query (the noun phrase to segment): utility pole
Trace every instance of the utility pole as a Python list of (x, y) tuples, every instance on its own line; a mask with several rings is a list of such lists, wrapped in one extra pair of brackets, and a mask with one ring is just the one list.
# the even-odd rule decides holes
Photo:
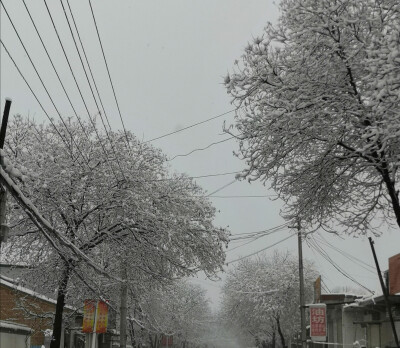
[(382, 276), (380, 268), (376, 254), (374, 247), (374, 243), (371, 237), (369, 237), (369, 240), (371, 247), (378, 274), (379, 279), (383, 293), (387, 310), (388, 313), (394, 338), (397, 348), (400, 348), (399, 341), (396, 330), (393, 318), (391, 307), (391, 303), (390, 303), (388, 290), (385, 285)]
[(302, 246), (302, 242), (301, 227), (299, 219), (298, 222), (298, 226), (297, 224), (298, 234), (298, 247), (299, 267), (299, 271), (300, 293), (300, 304), (301, 326), (301, 346), (302, 348), (306, 348), (306, 332), (305, 313), (305, 309), (304, 286), (304, 274), (303, 265)]
[(122, 278), (121, 287), (120, 312), (120, 348), (126, 348), (127, 326), (127, 269), (126, 260), (121, 261), (121, 280)]
[[(7, 193), (6, 189), (2, 186), (0, 186), (0, 251), (1, 249), (1, 245), (3, 241), (6, 241), (8, 232), (8, 227), (6, 223), (6, 211)], [(6, 99), (2, 121), (0, 132), (0, 149), (3, 150), (5, 139), (9, 115), (11, 104), (11, 99)], [(4, 165), (3, 160), (1, 156), (0, 163), (2, 167)]]

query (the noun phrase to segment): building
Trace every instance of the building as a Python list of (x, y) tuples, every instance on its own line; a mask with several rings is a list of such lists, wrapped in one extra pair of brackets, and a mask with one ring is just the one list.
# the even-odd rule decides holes
[(0, 321), (0, 347), (24, 348), (28, 348), (31, 346), (30, 341), (30, 337), (32, 333), (32, 330), (26, 326), (5, 321)]
[[(321, 303), (326, 305), (326, 325), (327, 337), (325, 342), (309, 343), (312, 348), (320, 347), (326, 343), (341, 346), (356, 346), (369, 348), (382, 347), (396, 347), (392, 329), (386, 305), (385, 298), (382, 294), (377, 294), (369, 296), (363, 296), (352, 294), (319, 294), (315, 296), (315, 303)], [(391, 305), (395, 329), (400, 339), (400, 254), (389, 258), (389, 269), (386, 273), (386, 289), (388, 289), (388, 299)]]
[[(24, 325), (26, 328), (31, 330), (30, 343), (30, 348), (39, 348), (48, 343), (51, 338), (51, 333), (56, 304), (55, 300), (40, 294), (20, 285), (14, 280), (1, 274), (0, 277), (0, 320), (19, 325)], [(79, 321), (81, 315), (74, 307), (66, 306), (64, 312), (67, 319), (71, 323), (71, 327), (68, 331), (69, 335), (65, 337), (69, 342), (71, 333), (77, 334), (73, 331), (73, 327), (78, 326), (80, 332), (81, 324)], [(77, 340), (74, 336), (72, 340)], [(64, 334), (62, 340), (64, 341)]]

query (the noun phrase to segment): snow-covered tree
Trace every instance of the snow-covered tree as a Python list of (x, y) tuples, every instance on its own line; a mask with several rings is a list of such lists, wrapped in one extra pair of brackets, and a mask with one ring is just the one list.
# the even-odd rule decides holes
[[(281, 347), (286, 347), (289, 337), (298, 331), (300, 327), (298, 259), (288, 253), (281, 253), (275, 252), (272, 256), (262, 255), (255, 259), (242, 259), (233, 270), (228, 272), (223, 288), (222, 312), (228, 326), (231, 325), (248, 337), (252, 339), (257, 345), (262, 346), (262, 342), (274, 344), (279, 337)], [(316, 273), (309, 262), (305, 261), (305, 296), (308, 302), (312, 300), (313, 292), (313, 281), (317, 278)]]
[(225, 85), (239, 107), (235, 123), (228, 131), (237, 135), (240, 147), (238, 155), (246, 161), (247, 167), (242, 176), (250, 180), (260, 180), (271, 185), (286, 204), (285, 216), (301, 218), (304, 228), (310, 230), (317, 227), (331, 229), (338, 224), (348, 233), (364, 234), (368, 230), (376, 231), (379, 219), (400, 226), (399, 180), (400, 138), (400, 2), (396, 0), (280, 0), (281, 17), (276, 25), (268, 24), (262, 36), (247, 45), (241, 61), (225, 79)]
[(184, 347), (195, 346), (206, 342), (210, 335), (213, 319), (211, 309), (204, 289), (197, 285), (192, 284), (184, 280), (180, 280), (166, 286), (152, 289), (135, 298), (134, 313), (131, 313), (131, 317), (135, 318), (133, 322), (141, 327), (142, 339), (146, 341), (153, 348), (163, 335), (168, 336), (173, 336), (174, 344)]
[[(112, 287), (103, 287), (112, 279), (118, 283), (122, 259), (127, 268), (127, 282), (135, 282), (137, 291), (143, 283), (154, 279), (165, 280), (189, 275), (201, 270), (211, 274), (220, 268), (225, 258), (222, 246), (227, 240), (226, 230), (215, 228), (212, 222), (215, 210), (204, 196), (204, 192), (195, 182), (183, 175), (170, 175), (161, 151), (139, 141), (128, 132), (129, 146), (123, 133), (115, 132), (102, 133), (91, 124), (68, 120), (66, 124), (57, 123), (57, 129), (51, 125), (39, 125), (17, 116), (9, 125), (6, 147), (6, 167), (12, 165), (23, 174), (16, 181), (22, 192), (52, 226), (62, 239), (49, 239), (16, 204), (12, 203), (10, 209), (11, 236), (5, 251), (12, 258), (35, 266), (34, 275), (36, 280), (57, 289), (57, 308), (53, 331), (59, 333), (61, 329), (62, 313), (68, 291), (74, 289), (76, 294), (108, 296)], [(83, 287), (87, 291), (79, 291)]]

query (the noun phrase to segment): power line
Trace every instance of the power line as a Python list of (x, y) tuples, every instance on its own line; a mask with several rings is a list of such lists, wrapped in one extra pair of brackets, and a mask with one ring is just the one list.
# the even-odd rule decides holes
[(375, 267), (352, 255), (334, 246), (330, 243), (320, 234), (319, 235), (323, 241), (318, 241), (321, 243), (326, 245), (340, 253), (344, 256), (349, 259), (354, 259), (352, 260), (353, 262), (357, 261), (362, 264), (368, 267), (372, 270), (375, 275), (376, 273), (376, 269)]
[(215, 145), (225, 142), (234, 138), (236, 137), (231, 136), (233, 137), (230, 137), (220, 141), (214, 142), (210, 144), (203, 148), (197, 148), (193, 150), (188, 153), (184, 154), (179, 154), (167, 160), (170, 161), (171, 161), (179, 157), (185, 157), (190, 155), (195, 152), (199, 151), (203, 151)]
[(43, 0), (54, 29), (61, 47), (65, 58), (69, 67), (70, 71), (72, 75), (79, 93), (88, 115), (90, 121), (93, 127), (99, 141), (101, 147), (105, 155), (105, 159), (110, 165), (110, 169), (117, 181), (118, 182), (119, 181), (112, 165), (110, 164), (107, 152), (101, 139), (97, 129), (92, 119), (86, 102), (78, 83), (74, 72), (72, 67), (61, 39), (54, 21), (53, 17), (49, 8), (47, 4), (46, 0)]
[[(57, 113), (67, 131), (70, 135), (71, 137), (71, 141), (74, 143), (82, 157), (87, 163), (88, 161), (83, 154), (69, 130), (62, 116), (48, 90), (31, 57), (25, 45), (8, 12), (2, 0), (0, 0), (0, 2), (13, 28), (13, 29), (17, 36), (19, 41), (25, 52), (29, 60), (45, 91)], [(11, 56), (8, 51), (7, 52), (11, 59)], [(14, 63), (15, 65), (15, 61), (12, 59)], [(20, 72), (21, 76), (23, 75)], [(61, 137), (61, 133), (59, 133), (60, 135)], [(66, 144), (68, 144), (67, 141)]]
[(232, 181), (227, 184), (224, 185), (211, 193), (205, 196), (206, 197), (208, 197), (218, 192), (219, 192), (229, 186), (236, 182), (236, 179)]
[(264, 230), (252, 232), (248, 232), (238, 233), (235, 234), (234, 237), (238, 236), (247, 235), (251, 235), (263, 233), (268, 232), (272, 230), (280, 229), (289, 225), (294, 221), (290, 220), (280, 225)]
[[(97, 109), (107, 137), (110, 143), (112, 152), (113, 152), (118, 166), (124, 179), (126, 180), (126, 177), (119, 160), (115, 150), (113, 142), (111, 140), (106, 126), (101, 112), (94, 93), (89, 77), (80, 52), (67, 14), (64, 4), (62, 0), (60, 1), (64, 14), (66, 20), (77, 52), (80, 61), (87, 81)], [(110, 125), (107, 116), (103, 107), (104, 115), (107, 120), (109, 127)], [(98, 98), (103, 106), (100, 95), (98, 93)], [(95, 80), (92, 74), (92, 78), (95, 86), (96, 86)], [(91, 73), (90, 66), (88, 60), (87, 63)], [(76, 28), (79, 37), (79, 33), (77, 27)], [(83, 43), (82, 46), (83, 52), (85, 52), (83, 47)]]
[(144, 143), (150, 142), (169, 136), (183, 131), (191, 128), (205, 123), (221, 117), (233, 112), (234, 112), (240, 109), (241, 108), (237, 108), (230, 110), (221, 114), (217, 115), (207, 119), (190, 125), (180, 129), (163, 135), (144, 141)]
[(128, 148), (130, 148), (129, 140), (128, 137), (126, 129), (122, 116), (118, 101), (115, 90), (112, 80), (109, 68), (106, 57), (98, 27), (94, 12), (92, 5), (91, 0), (89, 0), (90, 9), (91, 9), (92, 16), (96, 30), (97, 35), (100, 45), (103, 57), (107, 71), (109, 79), (112, 89), (114, 97), (117, 107), (120, 118), (123, 128), (127, 143)]
[(321, 282), (322, 284), (325, 288), (328, 293), (332, 293), (331, 292), (329, 288), (322, 278), (321, 276)]
[(18, 72), (24, 81), (34, 97), (43, 111), (55, 130), (67, 147), (67, 149), (69, 145), (68, 143), (57, 128), (52, 119), (44, 108), (42, 104), (35, 93), (23, 74), (8, 50), (1, 38), (0, 37), (0, 42), (9, 57), (13, 63)]
[(255, 241), (266, 236), (270, 235), (274, 233), (280, 232), (283, 228), (282, 229), (278, 229), (262, 234), (259, 235), (251, 238), (251, 240), (234, 247), (235, 248), (227, 249), (226, 253), (227, 252), (230, 252), (237, 249), (254, 242)]
[(294, 236), (296, 235), (294, 234), (292, 234), (287, 237), (275, 243), (257, 251), (247, 255), (231, 261), (227, 262), (226, 265), (228, 265), (242, 260), (260, 253), (273, 247), (281, 243)]
[(327, 253), (327, 252), (322, 249), (319, 245), (317, 241), (312, 237), (311, 236), (312, 240), (309, 240), (309, 245), (312, 247), (327, 261), (338, 271), (344, 276), (359, 286), (363, 288), (373, 294), (373, 291), (372, 291), (353, 278), (352, 276), (345, 271), (336, 263), (335, 263)]
[[(66, 0), (69, 11), (78, 37), (82, 51), (92, 79), (96, 92), (107, 122), (110, 130), (111, 130), (111, 126), (101, 98), (100, 95), (91, 67), (84, 47), (83, 42), (80, 35), (75, 18), (73, 14), (72, 9), (70, 5), (69, 0)], [(68, 23), (69, 23), (67, 15), (64, 6), (63, 7), (64, 13)], [(71, 35), (73, 35), (72, 30), (71, 31)], [(62, 5), (62, 0), (60, 0)], [(83, 67), (83, 62), (82, 65)]]
[(213, 174), (203, 175), (197, 176), (193, 176), (189, 178), (200, 178), (213, 177), (229, 175), (233, 174), (237, 174), (241, 172), (242, 171), (235, 171), (233, 172), (229, 172)]
[(365, 270), (375, 275), (376, 273), (376, 269), (372, 266), (353, 256), (334, 246), (328, 242), (324, 239), (325, 242), (319, 240), (314, 237), (315, 240), (322, 244), (327, 246), (336, 251), (343, 256)]
[(213, 174), (209, 174), (194, 176), (183, 177), (175, 178), (165, 178), (161, 179), (145, 180), (145, 182), (157, 182), (170, 181), (183, 180), (187, 180), (203, 178), (216, 177), (229, 175), (241, 173), (241, 171), (235, 171), (231, 172), (219, 173)]
[(32, 16), (29, 9), (26, 4), (25, 0), (23, 0), (24, 5), (27, 12), (33, 25), (38, 36), (44, 49), (49, 60), (64, 92), (75, 115), (81, 127), (84, 134), (89, 141), (89, 139), (88, 135), (86, 132), (82, 123), (81, 119), (78, 114), (70, 98), (69, 94), (68, 94), (59, 74), (57, 70), (49, 53), (40, 33)]

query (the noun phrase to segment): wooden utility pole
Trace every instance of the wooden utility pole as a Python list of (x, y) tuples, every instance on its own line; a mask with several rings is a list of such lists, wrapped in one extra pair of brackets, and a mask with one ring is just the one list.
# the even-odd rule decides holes
[(301, 330), (301, 344), (302, 348), (306, 348), (306, 332), (305, 313), (305, 309), (304, 286), (304, 273), (303, 266), (302, 245), (302, 241), (301, 228), (300, 221), (298, 221), (298, 227), (297, 225), (298, 233), (298, 247), (299, 267), (299, 271), (300, 293), (300, 300)]
[(397, 348), (400, 348), (399, 341), (396, 330), (393, 318), (391, 307), (391, 303), (390, 303), (388, 290), (384, 283), (379, 265), (374, 247), (374, 243), (371, 237), (369, 237), (369, 240), (371, 247), (378, 275), (380, 283), (383, 293), (387, 310), (389, 317), (394, 338)]
[(126, 260), (121, 261), (121, 280), (122, 278), (121, 287), (120, 312), (120, 348), (126, 348), (127, 328), (127, 269)]
[[(6, 240), (8, 232), (8, 227), (6, 223), (6, 211), (7, 193), (6, 189), (2, 186), (0, 186), (0, 251), (2, 242)], [(5, 139), (9, 115), (11, 104), (11, 99), (6, 99), (0, 132), (0, 149), (3, 150)], [(1, 157), (0, 162), (1, 166), (3, 166), (3, 157)]]

